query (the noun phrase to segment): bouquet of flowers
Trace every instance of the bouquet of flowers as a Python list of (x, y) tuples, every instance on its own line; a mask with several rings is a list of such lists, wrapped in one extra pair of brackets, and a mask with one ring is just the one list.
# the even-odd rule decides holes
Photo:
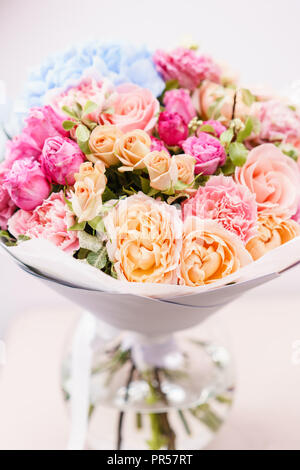
[[(153, 55), (133, 58), (128, 75), (138, 77), (151, 71), (141, 87), (120, 72), (115, 86), (111, 70), (98, 78), (94, 67), (81, 72), (83, 76), (68, 78), (59, 86), (54, 86), (35, 100), (48, 104), (30, 109), (21, 133), (8, 142), (5, 158), (0, 167), (0, 218), (1, 234), (9, 245), (25, 242), (30, 239), (46, 239), (82, 263), (87, 263), (109, 276), (128, 282), (173, 284), (196, 287), (222, 279), (299, 235), (300, 168), (297, 162), (300, 150), (300, 113), (292, 104), (271, 96), (260, 96), (229, 81), (220, 66), (211, 59), (191, 49), (181, 47), (169, 52), (158, 50)], [(95, 52), (96, 59), (103, 61), (103, 52)], [(86, 50), (86, 61), (91, 58)]]
[[(64, 282), (57, 289), (98, 315), (100, 298), (103, 318), (114, 326), (152, 335), (164, 334), (192, 326), (246, 289), (242, 284), (235, 291), (232, 282), (257, 277), (258, 267), (268, 273), (276, 272), (275, 259), (285, 257), (285, 268), (299, 261), (300, 209), (300, 110), (285, 99), (241, 87), (217, 62), (192, 47), (180, 47), (171, 51), (158, 50), (153, 54), (145, 48), (112, 44), (105, 45), (94, 42), (67, 51), (52, 58), (33, 72), (26, 88), (25, 102), (29, 108), (21, 133), (8, 141), (4, 159), (0, 166), (0, 236), (10, 253), (34, 272), (38, 271), (51, 280)], [(152, 448), (175, 447), (175, 435), (165, 413), (151, 414)], [(114, 371), (133, 363), (127, 384), (125, 401), (130, 400), (130, 385), (139, 368), (133, 359), (135, 347), (122, 344), (108, 354)], [(167, 372), (160, 362), (145, 379), (153, 403), (168, 403), (162, 383)], [(122, 316), (113, 315), (121, 301), (111, 293), (122, 294)], [(215, 302), (217, 286), (221, 302)], [(283, 256), (282, 245), (289, 247)], [(193, 416), (201, 411), (193, 407)], [(159, 304), (162, 314), (154, 309)], [(67, 291), (69, 285), (78, 288)], [(159, 303), (149, 297), (161, 299)]]

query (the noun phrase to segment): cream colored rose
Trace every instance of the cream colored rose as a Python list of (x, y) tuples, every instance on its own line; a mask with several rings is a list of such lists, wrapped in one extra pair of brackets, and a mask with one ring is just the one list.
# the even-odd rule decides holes
[(107, 245), (108, 254), (115, 267), (119, 279), (126, 280), (132, 282), (163, 283), (176, 284), (178, 279), (178, 265), (182, 242), (182, 223), (178, 212), (175, 207), (153, 199), (142, 193), (138, 193), (120, 201), (108, 214), (104, 220), (105, 225), (109, 238)]
[(102, 206), (102, 195), (105, 189), (107, 180), (105, 174), (105, 165), (102, 161), (98, 161), (95, 165), (89, 162), (83, 163), (80, 167), (79, 173), (75, 174), (75, 178), (76, 182), (74, 188), (74, 192), (72, 195), (72, 204), (74, 212), (78, 218), (78, 223), (91, 220), (99, 214)]
[(148, 171), (150, 180), (150, 184), (152, 188), (161, 191), (165, 191), (171, 188), (175, 185), (178, 180), (178, 170), (175, 158), (170, 156), (167, 152), (163, 151), (152, 151), (145, 157), (144, 162)]
[(178, 179), (182, 182), (186, 184), (190, 184), (193, 182), (194, 178), (194, 172), (196, 160), (193, 156), (184, 154), (179, 154), (181, 155), (174, 155), (173, 159), (174, 158), (177, 166), (178, 172)]
[(277, 217), (271, 215), (269, 216), (260, 216), (258, 220), (258, 235), (249, 240), (246, 247), (254, 260), (258, 259), (271, 250), (278, 247), (300, 235), (300, 226), (295, 220), (283, 220)]
[(190, 216), (185, 220), (183, 230), (183, 243), (180, 260), (180, 283), (189, 286), (199, 286), (210, 283), (223, 278), (235, 272), (240, 268), (250, 263), (252, 259), (239, 238), (219, 225), (216, 221), (210, 220), (202, 220), (197, 217)]
[(143, 160), (146, 155), (150, 152), (151, 140), (149, 136), (145, 131), (138, 129), (127, 133), (117, 140), (115, 144), (114, 151), (115, 155), (124, 166), (119, 168), (119, 171), (131, 171), (134, 169), (140, 169), (145, 167)]
[(118, 164), (119, 162), (118, 158), (114, 155), (114, 147), (117, 140), (123, 135), (121, 131), (115, 126), (111, 125), (98, 125), (92, 132), (89, 141), (89, 147), (93, 153), (87, 155), (87, 159), (95, 163), (100, 160), (104, 162), (107, 167)]

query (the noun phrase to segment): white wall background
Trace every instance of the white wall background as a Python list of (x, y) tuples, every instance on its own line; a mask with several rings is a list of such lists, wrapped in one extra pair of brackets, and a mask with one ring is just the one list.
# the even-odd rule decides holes
[[(47, 55), (73, 42), (92, 37), (108, 39), (119, 38), (134, 41), (145, 42), (154, 47), (176, 45), (185, 36), (189, 35), (199, 42), (205, 51), (210, 53), (218, 59), (228, 62), (240, 75), (242, 81), (255, 84), (268, 84), (280, 90), (288, 86), (292, 81), (300, 79), (299, 45), (300, 41), (300, 0), (294, 0), (204, 0), (108, 0), (0, 0), (0, 78), (6, 82), (9, 95), (14, 98), (20, 92), (29, 67), (38, 63)], [(27, 310), (32, 306), (62, 306), (67, 305), (35, 280), (24, 274), (0, 253), (0, 338), (4, 326), (14, 313)], [(255, 291), (250, 295), (270, 295), (281, 290), (287, 294), (297, 288), (300, 270), (294, 270), (282, 279)]]

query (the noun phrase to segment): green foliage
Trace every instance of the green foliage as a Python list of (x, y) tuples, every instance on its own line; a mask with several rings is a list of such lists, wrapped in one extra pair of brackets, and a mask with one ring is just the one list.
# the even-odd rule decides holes
[(98, 106), (97, 103), (93, 102), (89, 100), (88, 100), (85, 105), (83, 109), (82, 117), (89, 114), (97, 110)]
[(249, 89), (241, 89), (242, 99), (245, 105), (249, 107), (253, 104), (256, 100), (255, 96), (253, 95)]
[(244, 145), (244, 144), (237, 142), (233, 142), (229, 144), (229, 155), (230, 159), (235, 166), (243, 166), (245, 163), (248, 155), (248, 151)]
[(86, 226), (86, 222), (82, 222), (80, 223), (76, 222), (74, 225), (67, 229), (70, 231), (82, 231), (84, 230)]
[(76, 122), (74, 121), (69, 120), (65, 120), (62, 124), (63, 128), (67, 131), (71, 130), (76, 124)]
[(108, 260), (107, 251), (105, 247), (102, 247), (99, 251), (95, 252), (90, 252), (87, 257), (87, 262), (91, 265), (98, 269), (102, 270), (106, 265)]

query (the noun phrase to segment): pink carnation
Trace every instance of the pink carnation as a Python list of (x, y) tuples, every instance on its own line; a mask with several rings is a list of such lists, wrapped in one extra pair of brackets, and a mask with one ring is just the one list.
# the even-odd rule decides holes
[(234, 182), (232, 178), (219, 175), (211, 178), (204, 187), (200, 187), (194, 197), (193, 197), (182, 204), (183, 219), (191, 215), (197, 216), (203, 219), (212, 219), (218, 221), (226, 229), (239, 236), (242, 241), (246, 243), (251, 237), (255, 236), (257, 228), (257, 206), (255, 200), (255, 196), (245, 187)]
[(9, 232), (16, 238), (20, 235), (24, 235), (33, 238), (45, 239), (51, 242), (66, 252), (73, 253), (79, 249), (79, 243), (76, 231), (68, 231), (68, 228), (72, 226), (75, 222), (74, 216), (68, 209), (64, 200), (63, 192), (58, 193), (54, 193), (38, 207), (33, 211), (29, 211), (19, 210), (12, 216), (8, 223)]
[(150, 150), (151, 152), (156, 151), (164, 151), (168, 153), (169, 155), (169, 153), (168, 149), (167, 149), (162, 141), (152, 136), (151, 137), (151, 146)]
[(219, 121), (213, 120), (208, 120), (203, 122), (203, 127), (204, 125), (208, 125), (210, 126), (214, 129), (216, 136), (217, 137), (219, 138), (220, 137), (222, 133), (226, 131), (226, 127)]
[(4, 180), (4, 186), (13, 202), (20, 208), (26, 210), (33, 210), (45, 200), (48, 196), (51, 188), (38, 162), (32, 157), (28, 157), (21, 160), (17, 160), (12, 164), (12, 168), (6, 172)]
[(173, 113), (165, 111), (160, 114), (159, 118), (158, 127), (158, 132), (160, 137), (166, 145), (171, 146), (175, 146), (180, 145), (181, 142), (187, 138), (188, 134), (188, 127), (182, 117), (177, 113)]
[(48, 177), (49, 181), (62, 185), (68, 184), (72, 186), (75, 182), (74, 174), (78, 172), (80, 165), (84, 162), (85, 158), (84, 154), (81, 151), (77, 143), (65, 137), (57, 136), (46, 139), (42, 153), (42, 166), (45, 173)]
[(226, 160), (226, 153), (224, 149), (219, 140), (208, 134), (204, 132), (199, 132), (197, 137), (193, 136), (188, 138), (182, 145), (182, 147), (185, 153), (191, 155), (196, 159), (195, 174), (212, 175), (216, 171), (218, 167), (223, 165)]
[(188, 124), (196, 115), (196, 111), (192, 102), (189, 91), (181, 88), (182, 89), (175, 89), (168, 91), (165, 93), (163, 102), (167, 111), (180, 114), (186, 124)]
[(66, 136), (69, 134), (63, 129), (62, 124), (64, 118), (56, 113), (50, 106), (46, 106), (39, 108), (32, 108), (27, 119), (25, 121), (25, 125), (20, 135), (17, 136), (7, 144), (7, 150), (5, 160), (5, 166), (10, 167), (15, 160), (22, 159), (26, 157), (34, 157), (38, 160), (41, 155), (45, 140), (49, 137), (58, 136)]
[(291, 109), (284, 103), (274, 100), (270, 101), (255, 103), (253, 107), (253, 112), (259, 120), (261, 124), (259, 137), (260, 141), (267, 141), (272, 142), (286, 140), (292, 141), (291, 140), (300, 138), (300, 117), (298, 113)]
[(165, 81), (177, 79), (181, 87), (193, 90), (199, 85), (201, 81), (207, 79), (214, 82), (219, 83), (221, 75), (221, 69), (210, 57), (204, 56), (198, 56), (194, 50), (179, 47), (169, 53), (162, 50), (157, 50), (154, 55), (153, 59), (158, 71), (162, 76)]
[(4, 186), (3, 182), (5, 178), (6, 171), (2, 164), (0, 167), (0, 229), (5, 230), (7, 229), (7, 222), (8, 220), (12, 215), (16, 208), (16, 206), (11, 199), (7, 190)]

